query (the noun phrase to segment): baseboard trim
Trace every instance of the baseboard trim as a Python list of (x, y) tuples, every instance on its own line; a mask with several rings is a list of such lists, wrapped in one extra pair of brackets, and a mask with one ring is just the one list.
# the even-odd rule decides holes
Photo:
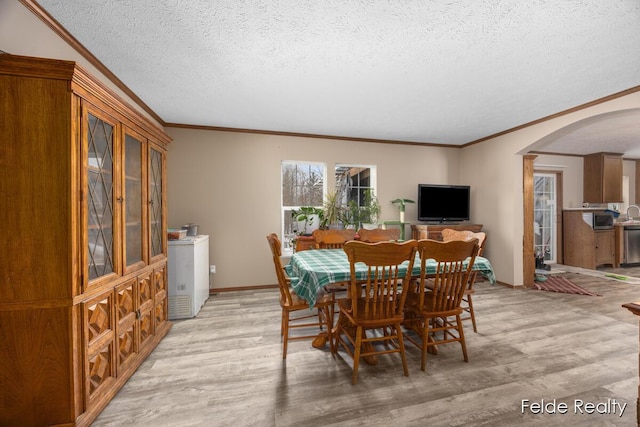
[(513, 289), (519, 289), (526, 288), (522, 285), (515, 285), (499, 281), (496, 281), (496, 284), (501, 286)]
[(266, 285), (248, 286), (238, 287), (216, 288), (211, 288), (209, 294), (212, 295), (219, 293), (227, 292), (240, 291), (250, 291), (266, 289), (277, 289), (278, 285), (275, 284), (271, 285)]

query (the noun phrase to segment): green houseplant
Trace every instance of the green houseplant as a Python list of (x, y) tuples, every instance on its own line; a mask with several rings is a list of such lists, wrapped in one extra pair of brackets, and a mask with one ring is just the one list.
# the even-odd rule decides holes
[[(381, 206), (377, 198), (371, 189), (370, 189), (365, 192), (364, 197), (364, 203), (361, 209), (361, 222), (363, 227), (367, 228), (377, 228), (378, 221), (381, 211)], [(363, 224), (371, 224), (367, 226)]]
[(342, 205), (338, 192), (334, 190), (326, 194), (323, 209), (323, 217), (321, 225), (321, 228), (331, 228), (336, 229), (343, 228), (345, 217), (345, 209)]
[(344, 223), (346, 228), (358, 228), (361, 222), (361, 210), (356, 201), (350, 200), (344, 213)]
[(303, 206), (298, 209), (291, 209), (291, 218), (298, 223), (296, 233), (301, 234), (310, 235), (314, 230), (319, 228), (324, 216), (324, 210), (321, 208), (310, 206)]

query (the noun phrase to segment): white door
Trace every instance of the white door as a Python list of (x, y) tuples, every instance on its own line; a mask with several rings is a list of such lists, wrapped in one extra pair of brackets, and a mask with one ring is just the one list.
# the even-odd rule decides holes
[(545, 263), (552, 264), (557, 262), (557, 227), (556, 223), (557, 207), (557, 178), (556, 174), (550, 173), (536, 173), (534, 175), (534, 253), (544, 255)]

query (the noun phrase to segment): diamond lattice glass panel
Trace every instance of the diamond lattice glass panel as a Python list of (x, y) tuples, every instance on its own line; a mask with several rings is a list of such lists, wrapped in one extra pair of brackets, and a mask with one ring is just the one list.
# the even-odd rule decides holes
[(151, 244), (151, 255), (154, 256), (162, 254), (162, 168), (162, 153), (151, 148), (150, 153), (150, 189), (150, 222)]
[(105, 275), (114, 271), (113, 218), (114, 214), (113, 193), (113, 126), (89, 114), (87, 138), (88, 146), (88, 198), (87, 202), (88, 220), (88, 252), (87, 261), (89, 280)]
[(135, 264), (143, 259), (142, 246), (142, 143), (129, 135), (126, 135), (125, 144), (125, 216), (126, 265), (129, 266)]

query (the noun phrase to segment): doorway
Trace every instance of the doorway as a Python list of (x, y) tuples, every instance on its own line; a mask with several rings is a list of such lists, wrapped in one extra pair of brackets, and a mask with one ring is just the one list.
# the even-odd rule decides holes
[(559, 202), (559, 189), (562, 188), (559, 184), (561, 177), (560, 172), (549, 172), (535, 171), (533, 179), (534, 214), (533, 223), (534, 253), (537, 257), (542, 256), (545, 263), (551, 264), (558, 263), (560, 256), (560, 216), (558, 208), (561, 204)]

